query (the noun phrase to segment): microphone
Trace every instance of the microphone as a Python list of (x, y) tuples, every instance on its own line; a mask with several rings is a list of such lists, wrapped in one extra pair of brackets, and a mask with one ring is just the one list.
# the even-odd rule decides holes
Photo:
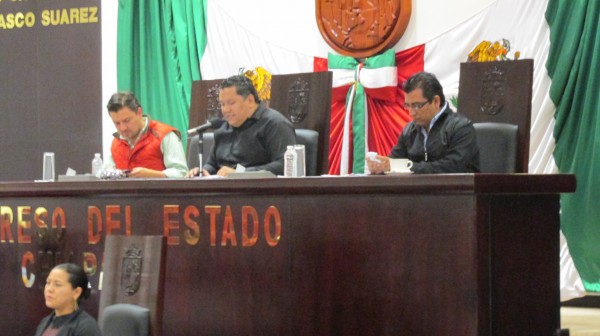
[(189, 137), (190, 137), (196, 134), (200, 134), (204, 132), (205, 130), (210, 129), (216, 129), (220, 127), (225, 121), (223, 119), (219, 118), (213, 118), (209, 120), (206, 123), (191, 129), (187, 130), (187, 133)]

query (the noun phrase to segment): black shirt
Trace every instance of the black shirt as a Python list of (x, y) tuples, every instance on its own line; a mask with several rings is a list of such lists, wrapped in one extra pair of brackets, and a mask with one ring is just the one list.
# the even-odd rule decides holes
[(94, 318), (80, 308), (72, 313), (67, 315), (57, 317), (54, 312), (43, 319), (38, 326), (35, 336), (39, 336), (43, 335), (45, 330), (48, 328), (58, 329), (58, 336), (101, 336), (101, 332)]
[(226, 122), (214, 132), (214, 145), (203, 169), (207, 170), (211, 174), (216, 174), (221, 167), (226, 166), (234, 168), (239, 164), (245, 167), (247, 171), (267, 170), (277, 175), (283, 175), (283, 157), (288, 145), (294, 145), (296, 142), (294, 129), (290, 121), (280, 113), (267, 107), (262, 102), (255, 112), (240, 127), (233, 127)]

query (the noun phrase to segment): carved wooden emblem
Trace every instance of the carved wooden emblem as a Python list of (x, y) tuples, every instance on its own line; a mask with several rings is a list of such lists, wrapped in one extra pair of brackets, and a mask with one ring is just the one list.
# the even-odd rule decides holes
[(505, 104), (506, 94), (506, 79), (505, 72), (500, 66), (494, 66), (488, 71), (484, 73), (482, 80), (480, 100), (480, 107), (482, 112), (489, 115), (496, 115), (501, 112)]
[(292, 123), (296, 124), (302, 122), (307, 115), (309, 98), (309, 85), (307, 81), (300, 78), (298, 78), (293, 84), (288, 91), (288, 114)]
[(127, 296), (132, 296), (137, 292), (140, 286), (142, 267), (142, 250), (134, 245), (132, 245), (125, 250), (125, 255), (122, 260), (121, 279), (121, 291)]
[(408, 24), (411, 14), (411, 0), (316, 0), (316, 18), (321, 35), (329, 45), (340, 54), (357, 58), (369, 57), (394, 46), (402, 36)]

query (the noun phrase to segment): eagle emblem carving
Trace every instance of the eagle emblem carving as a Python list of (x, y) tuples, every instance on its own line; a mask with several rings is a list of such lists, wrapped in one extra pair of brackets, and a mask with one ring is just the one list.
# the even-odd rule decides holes
[(316, 0), (316, 17), (320, 32), (327, 43), (340, 54), (357, 58), (369, 57), (394, 46), (402, 36), (408, 24), (411, 13), (411, 0)]

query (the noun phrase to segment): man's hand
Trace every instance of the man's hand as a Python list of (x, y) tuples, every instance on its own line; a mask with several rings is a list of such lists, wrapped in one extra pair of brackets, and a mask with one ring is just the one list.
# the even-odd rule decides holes
[(371, 174), (381, 174), (385, 172), (389, 172), (391, 168), (390, 167), (390, 159), (389, 157), (377, 155), (374, 160), (370, 159), (371, 158), (366, 158), (367, 166)]
[(187, 178), (190, 178), (195, 177), (199, 175), (199, 167), (195, 167), (188, 171), (188, 173), (186, 175)]
[[(192, 168), (186, 175), (187, 178), (192, 178), (198, 176), (200, 171), (199, 167), (194, 167), (196, 168)], [(203, 169), (202, 172), (202, 176), (210, 176), (210, 173), (206, 170)]]
[(237, 171), (233, 168), (225, 166), (224, 166), (220, 168), (217, 173), (218, 176), (226, 177), (227, 175), (231, 173), (235, 172)]

